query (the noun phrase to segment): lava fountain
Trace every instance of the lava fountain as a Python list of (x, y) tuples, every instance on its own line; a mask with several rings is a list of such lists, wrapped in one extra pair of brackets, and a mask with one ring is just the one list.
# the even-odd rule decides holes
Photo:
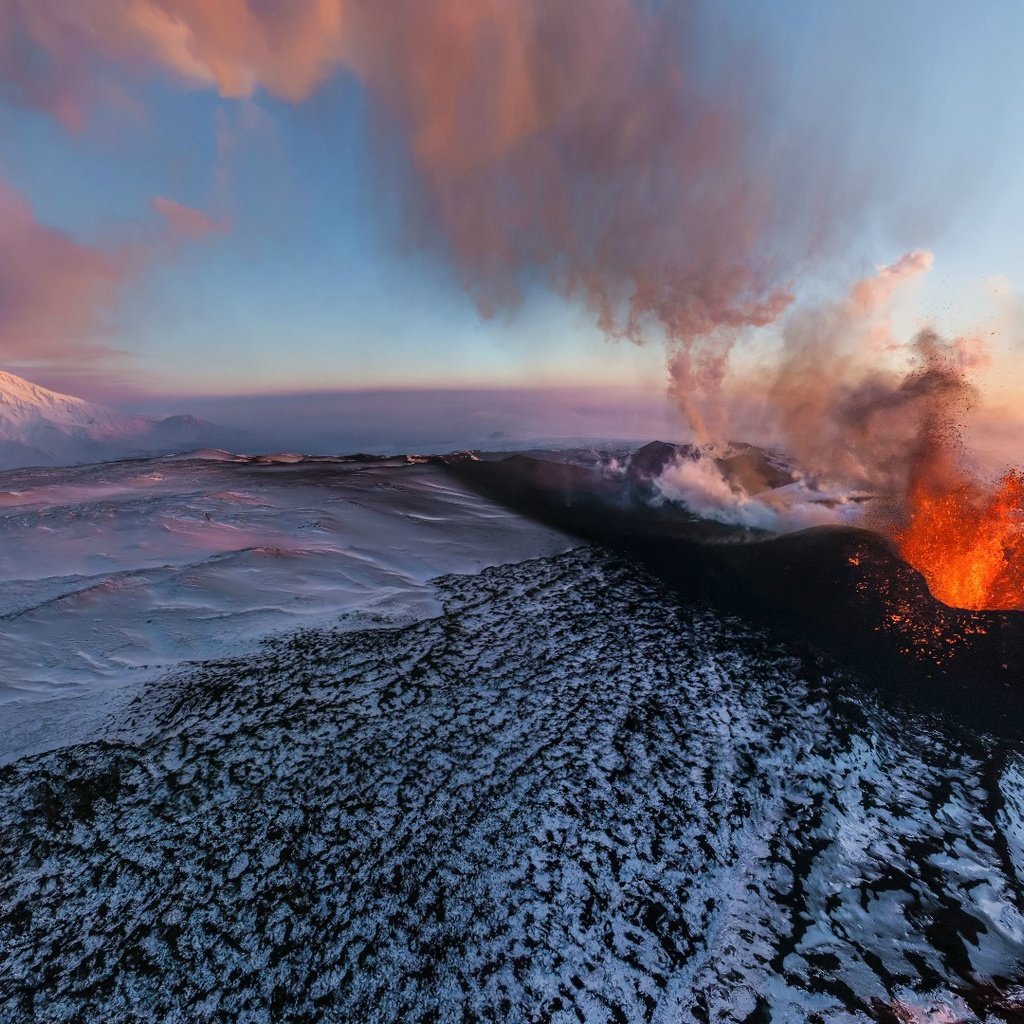
[(893, 538), (903, 558), (923, 574), (934, 597), (953, 607), (976, 610), (1024, 610), (1024, 472), (1009, 469), (995, 485), (987, 488), (969, 477), (950, 485), (938, 485), (925, 474), (919, 474), (911, 481), (906, 498), (906, 523), (894, 531)]
[(964, 341), (949, 345), (927, 330), (916, 339), (919, 366), (905, 379), (898, 392), (915, 395), (916, 434), (896, 499), (900, 514), (887, 529), (901, 556), (924, 576), (933, 597), (951, 607), (978, 611), (1024, 611), (1024, 471), (1008, 468), (997, 480), (985, 482), (973, 467), (963, 440), (963, 421), (977, 394), (972, 372), (977, 359), (967, 358)]

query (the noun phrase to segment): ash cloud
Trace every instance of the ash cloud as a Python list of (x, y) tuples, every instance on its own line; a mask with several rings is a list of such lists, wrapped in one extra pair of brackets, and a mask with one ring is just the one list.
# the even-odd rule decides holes
[(932, 329), (923, 329), (905, 343), (894, 338), (888, 307), (897, 291), (932, 268), (932, 255), (917, 250), (855, 284), (844, 300), (794, 315), (783, 325), (783, 348), (764, 405), (766, 418), (806, 473), (820, 480), (866, 490), (896, 504), (903, 498), (911, 479), (926, 463), (936, 479), (959, 473), (962, 429), (978, 395), (969, 375), (986, 357), (984, 345), (976, 338), (943, 339)]
[(215, 5), (199, 0), (82, 0), (71, 8), (54, 0), (0, 0), (0, 72), (10, 96), (53, 113), (74, 129), (84, 126), (90, 107), (117, 84), (109, 69), (142, 77), (154, 73), (228, 97), (248, 97), (261, 89), (288, 101), (303, 101), (340, 70), (362, 81), (385, 123), (398, 134), (410, 174), (401, 191), (413, 204), (412, 219), (432, 241), (439, 236), (464, 285), (484, 315), (515, 308), (526, 289), (539, 281), (586, 306), (605, 334), (638, 343), (658, 337), (668, 345), (672, 388), (699, 435), (717, 430), (714, 414), (732, 338), (744, 327), (770, 324), (787, 308), (801, 263), (827, 239), (842, 185), (802, 139), (789, 140), (772, 114), (772, 78), (749, 47), (730, 44), (695, 4), (668, 9), (636, 0), (435, 0), (303, 0), (233, 0)]
[[(852, 186), (830, 146), (830, 124), (817, 125), (814, 139), (786, 124), (773, 76), (752, 50), (729, 41), (699, 5), (667, 8), (635, 0), (391, 0), (226, 0), (82, 0), (71, 8), (54, 0), (0, 0), (0, 72), (8, 93), (79, 128), (111, 83), (110, 68), (135, 76), (157, 75), (234, 98), (265, 92), (293, 103), (309, 99), (333, 74), (346, 73), (362, 82), (381, 120), (398, 140), (400, 186), (420, 238), (442, 248), (484, 315), (515, 308), (528, 288), (540, 282), (585, 306), (605, 335), (638, 344), (657, 339), (667, 346), (669, 388), (701, 442), (723, 441), (728, 427), (723, 393), (733, 347), (743, 330), (775, 324), (789, 310), (802, 270), (835, 249), (835, 231), (873, 191), (863, 180)], [(765, 402), (767, 424), (788, 440), (811, 471), (882, 489), (894, 487), (937, 400), (949, 401), (935, 341), (918, 340), (913, 384), (875, 367), (896, 350), (883, 312), (895, 291), (930, 267), (932, 255), (919, 249), (855, 286), (841, 303), (788, 316), (783, 326), (784, 348)], [(204, 214), (156, 201), (177, 234), (197, 238), (218, 228)]]
[[(932, 253), (917, 249), (855, 283), (841, 299), (790, 313), (780, 325), (781, 349), (755, 376), (747, 375), (729, 400), (712, 406), (722, 423), (728, 423), (726, 412), (741, 406), (758, 410), (746, 420), (746, 432), (779, 445), (791, 459), (796, 479), (791, 486), (755, 493), (721, 474), (717, 457), (725, 449), (717, 438), (698, 449), (699, 457), (675, 460), (656, 481), (662, 494), (709, 518), (772, 530), (788, 530), (826, 522), (864, 522), (898, 538), (922, 492), (935, 495), (968, 494), (980, 506), (987, 487), (964, 441), (980, 396), (973, 376), (989, 362), (988, 348), (982, 337), (970, 335), (947, 340), (928, 327), (903, 340), (896, 338), (890, 310), (898, 294), (932, 269)], [(727, 342), (711, 353), (720, 361), (712, 368), (718, 382), (724, 380), (729, 350)]]

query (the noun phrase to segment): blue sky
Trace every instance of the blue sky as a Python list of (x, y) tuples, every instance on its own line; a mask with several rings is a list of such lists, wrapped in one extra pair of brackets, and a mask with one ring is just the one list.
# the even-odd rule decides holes
[[(29, 202), (38, 220), (89, 246), (146, 248), (95, 333), (122, 353), (93, 368), (96, 393), (223, 394), (360, 387), (614, 385), (658, 389), (664, 371), (661, 347), (608, 342), (579, 305), (538, 286), (528, 290), (521, 308), (483, 319), (440, 244), (412, 245), (402, 215), (402, 178), (391, 179), (373, 140), (380, 130), (365, 87), (342, 66), (308, 96), (297, 102), (257, 88), (251, 97), (236, 98), (159, 73), (137, 77), (110, 60), (109, 76), (124, 87), (120, 103), (91, 102), (83, 129), (71, 130), (46, 109), (0, 100), (0, 176)], [(730, 0), (703, 17), (708, 59), (728, 63), (752, 51), (774, 84), (762, 129), (766, 148), (778, 137), (807, 138), (823, 175), (832, 169), (856, 195), (828, 250), (791, 282), (798, 301), (813, 301), (915, 246), (934, 250), (936, 267), (905, 315), (909, 322), (932, 317), (956, 330), (989, 315), (983, 281), (1000, 274), (1014, 287), (1024, 279), (1024, 77), (1019, 74), (1024, 4), (892, 3)], [(230, 226), (205, 237), (161, 241), (164, 226), (151, 204), (162, 195)], [(65, 360), (41, 367), (36, 377), (60, 383), (80, 369), (72, 348)]]

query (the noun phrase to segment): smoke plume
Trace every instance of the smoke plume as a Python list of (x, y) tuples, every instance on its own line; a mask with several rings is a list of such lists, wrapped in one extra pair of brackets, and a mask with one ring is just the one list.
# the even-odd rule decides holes
[(820, 481), (867, 491), (895, 504), (902, 500), (913, 477), (926, 469), (933, 478), (959, 473), (963, 424), (977, 397), (969, 374), (985, 357), (984, 346), (974, 337), (946, 341), (931, 329), (922, 330), (906, 342), (895, 339), (889, 318), (890, 303), (897, 291), (932, 267), (932, 254), (917, 250), (855, 284), (843, 301), (796, 313), (783, 325), (783, 347), (765, 405), (767, 420), (805, 473)]
[(188, 86), (215, 89), (224, 97), (248, 96), (260, 89), (290, 101), (304, 100), (339, 70), (360, 79), (385, 122), (398, 132), (410, 172), (402, 194), (415, 198), (414, 220), (442, 241), (465, 287), (485, 315), (517, 306), (527, 288), (540, 282), (585, 304), (605, 334), (637, 343), (659, 337), (669, 346), (671, 384), (698, 434), (711, 435), (717, 427), (713, 413), (735, 332), (774, 321), (792, 300), (788, 283), (827, 228), (813, 154), (766, 121), (772, 86), (755, 55), (740, 48), (715, 56), (722, 44), (690, 5), (665, 7), (640, 0), (390, 0), (77, 0), (0, 0), (0, 77), (9, 96), (52, 113), (77, 130), (85, 124), (90, 107), (118, 86), (116, 76), (160, 73)]

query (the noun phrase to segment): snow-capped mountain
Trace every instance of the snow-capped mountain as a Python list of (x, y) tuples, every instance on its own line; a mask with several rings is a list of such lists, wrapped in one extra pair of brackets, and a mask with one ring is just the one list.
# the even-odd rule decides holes
[(174, 416), (159, 420), (137, 415), (127, 415), (107, 407), (47, 389), (10, 373), (0, 371), (0, 470), (30, 466), (71, 464), (179, 450), (211, 442), (217, 427), (191, 416)]

